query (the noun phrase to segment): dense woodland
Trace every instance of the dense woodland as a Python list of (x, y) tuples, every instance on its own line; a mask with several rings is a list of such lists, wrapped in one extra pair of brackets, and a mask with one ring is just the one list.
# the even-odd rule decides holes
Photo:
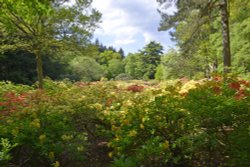
[[(46, 166), (103, 167), (107, 166), (120, 167), (219, 167), (247, 167), (250, 163), (250, 6), (249, 0), (156, 0), (159, 5), (158, 12), (161, 17), (159, 31), (169, 30), (176, 47), (165, 51), (161, 43), (151, 41), (135, 53), (125, 54), (123, 48), (116, 49), (112, 46), (105, 46), (100, 39), (93, 39), (93, 34), (101, 22), (102, 14), (91, 6), (92, 0), (75, 0), (74, 4), (66, 0), (0, 0), (0, 140), (0, 166)], [(174, 5), (177, 10), (172, 14), (168, 14), (167, 9)]]

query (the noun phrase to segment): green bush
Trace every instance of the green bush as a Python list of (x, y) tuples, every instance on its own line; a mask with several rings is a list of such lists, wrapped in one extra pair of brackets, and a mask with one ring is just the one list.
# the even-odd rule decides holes
[(189, 158), (191, 145), (188, 140), (192, 129), (189, 126), (185, 125), (185, 121), (187, 121), (189, 116), (188, 112), (185, 112), (180, 106), (182, 98), (178, 91), (180, 91), (173, 86), (169, 85), (164, 88), (145, 91), (140, 94), (135, 92), (134, 97), (123, 102), (121, 107), (116, 111), (111, 111), (116, 113), (114, 114), (110, 114), (111, 129), (114, 134), (114, 138), (109, 142), (109, 146), (115, 150), (109, 155), (120, 158), (123, 157), (127, 159), (134, 159), (139, 165), (150, 166), (163, 166), (177, 164), (185, 164)]
[[(59, 164), (63, 166), (80, 162), (82, 160), (87, 159), (86, 153), (90, 144), (89, 139), (94, 132), (96, 117), (96, 110), (91, 104), (96, 102), (93, 95), (91, 95), (93, 89), (89, 88), (90, 92), (81, 90), (82, 88), (69, 83), (57, 82), (46, 80), (44, 85), (45, 89), (43, 90), (35, 90), (26, 94), (21, 99), (19, 95), (4, 96), (8, 106), (11, 101), (11, 107), (3, 106), (4, 107), (1, 114), (0, 130), (1, 132), (0, 137), (9, 138), (12, 143), (18, 143), (18, 147), (13, 150), (14, 157), (11, 163), (18, 165), (27, 165), (27, 164), (35, 166), (39, 164), (42, 166), (47, 166), (51, 164)], [(19, 152), (24, 152), (24, 154), (19, 154)], [(16, 108), (12, 108), (14, 104)], [(20, 103), (16, 101), (21, 101)]]
[(227, 78), (223, 80), (219, 77), (215, 78), (210, 81), (203, 80), (199, 81), (192, 81), (183, 84), (180, 82), (170, 84), (162, 88), (158, 88), (148, 89), (143, 92), (131, 94), (119, 107), (111, 106), (106, 118), (110, 121), (113, 137), (108, 144), (113, 150), (109, 155), (115, 158), (114, 164), (130, 161), (134, 162), (139, 166), (212, 166), (246, 166), (249, 164), (250, 148), (249, 135), (250, 113), (249, 109), (250, 101), (249, 82), (235, 78)]
[(248, 128), (250, 124), (250, 84), (246, 81), (233, 78), (227, 78), (224, 80), (215, 80), (209, 81), (195, 89), (191, 90), (187, 95), (183, 103), (183, 107), (187, 110), (191, 112), (192, 118), (192, 123), (195, 124), (198, 131), (194, 139), (195, 140), (194, 144), (195, 148), (194, 153), (194, 159), (201, 161), (203, 166), (209, 165), (218, 166), (247, 166), (250, 162), (250, 141), (248, 140), (250, 136), (248, 132)]
[(129, 75), (125, 73), (122, 73), (118, 75), (115, 77), (115, 80), (122, 80), (120, 81), (132, 80), (133, 78)]
[(82, 82), (75, 83), (67, 82), (57, 82), (46, 79), (44, 83), (44, 90), (35, 90), (31, 87), (1, 82), (0, 97), (0, 138), (8, 139), (9, 143), (18, 143), (16, 147), (12, 148), (13, 144), (6, 147), (1, 147), (1, 163), (22, 166), (79, 166), (86, 163), (95, 166), (104, 166), (108, 164), (115, 167), (135, 167), (139, 166), (152, 167), (171, 166), (175, 167), (184, 166), (188, 167), (221, 166), (233, 166), (246, 167), (250, 162), (250, 144), (249, 140), (250, 134), (250, 82), (233, 77), (223, 78), (219, 76), (215, 76), (210, 80), (189, 81), (185, 79), (158, 83), (153, 83), (135, 81), (131, 82), (116, 81), (94, 82), (90, 83)]
[(8, 161), (11, 160), (12, 157), (11, 157), (10, 153), (11, 149), (12, 149), (18, 145), (16, 144), (11, 144), (8, 139), (2, 138), (1, 137), (0, 147), (1, 145), (0, 149), (1, 147), (0, 152), (0, 165), (4, 165), (3, 166), (7, 165)]

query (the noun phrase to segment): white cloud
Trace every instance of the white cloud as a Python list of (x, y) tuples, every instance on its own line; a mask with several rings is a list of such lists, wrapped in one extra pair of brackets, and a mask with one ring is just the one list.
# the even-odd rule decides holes
[(119, 40), (120, 39), (116, 40), (115, 39), (114, 45), (126, 45), (135, 43), (137, 41), (134, 39), (129, 39), (123, 40), (125, 39)]
[[(99, 29), (95, 32), (95, 36), (101, 41), (106, 41), (105, 45), (112, 45), (118, 48), (119, 47), (125, 48), (129, 51), (137, 51), (133, 49), (139, 49), (152, 40), (163, 43), (166, 42), (170, 43), (169, 36), (167, 32), (158, 32), (157, 30), (160, 20), (160, 16), (157, 10), (158, 5), (156, 0), (99, 0), (93, 0), (92, 6), (98, 10), (102, 13), (102, 22), (100, 25), (101, 29)], [(128, 47), (133, 44), (133, 48)]]
[(154, 36), (150, 33), (147, 32), (143, 33), (143, 34), (145, 41), (145, 43), (149, 43), (150, 41), (154, 40)]

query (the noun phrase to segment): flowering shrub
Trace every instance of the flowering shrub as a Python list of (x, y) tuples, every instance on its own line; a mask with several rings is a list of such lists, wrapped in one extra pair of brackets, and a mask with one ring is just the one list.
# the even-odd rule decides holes
[[(92, 128), (96, 126), (93, 122), (96, 118), (96, 109), (92, 107), (91, 103), (95, 103), (94, 96), (86, 95), (87, 91), (81, 91), (81, 88), (71, 85), (64, 84), (63, 82), (53, 82), (49, 80), (45, 82), (45, 90), (34, 90), (24, 95), (23, 94), (17, 95), (14, 93), (3, 94), (1, 104), (5, 105), (1, 108), (0, 137), (8, 138), (12, 143), (18, 143), (18, 147), (13, 150), (13, 160), (10, 162), (20, 166), (28, 164), (32, 166), (39, 164), (43, 166), (47, 166), (51, 164), (55, 164), (63, 166), (73, 165), (78, 163), (82, 160), (87, 159), (88, 150), (90, 143), (88, 142), (94, 132)], [(10, 111), (7, 116), (6, 111)], [(19, 152), (23, 152), (23, 154), (19, 154)], [(12, 87), (16, 87), (13, 84)]]
[(2, 102), (0, 102), (0, 106), (1, 112), (0, 114), (5, 115), (9, 114), (10, 112), (14, 112), (18, 110), (18, 107), (23, 107), (27, 105), (26, 101), (25, 101), (27, 94), (23, 93), (19, 95), (18, 95), (13, 92), (9, 92), (9, 93), (4, 94), (1, 99), (2, 99)]
[(250, 164), (250, 144), (249, 140), (250, 114), (250, 81), (230, 77), (225, 78), (216, 76), (209, 80), (190, 81), (181, 79), (181, 80), (152, 83), (139, 81), (113, 81), (86, 83), (55, 82), (50, 80), (45, 80), (44, 90), (35, 90), (31, 87), (0, 82), (0, 138), (6, 138), (12, 143), (19, 144), (7, 153), (13, 157), (9, 163), (18, 166), (71, 166), (82, 166), (82, 164), (89, 164), (96, 166), (133, 167), (142, 166), (147, 167), (176, 166), (193, 166), (197, 167), (212, 166), (235, 166), (244, 167)]
[[(165, 88), (155, 89), (138, 94), (135, 94), (133, 98), (123, 102), (119, 110), (112, 112), (116, 112), (116, 114), (110, 114), (111, 129), (114, 134), (114, 138), (110, 140), (109, 145), (114, 150), (108, 154), (112, 157), (121, 158), (125, 161), (130, 160), (134, 162), (134, 166), (139, 166), (143, 164), (145, 166), (164, 166), (174, 164), (185, 164), (189, 157), (188, 148), (190, 148), (187, 138), (189, 137), (189, 133), (191, 133), (191, 129), (184, 124), (187, 119), (189, 114), (183, 110), (180, 106), (183, 97), (179, 94), (180, 89), (178, 87), (167, 85)], [(119, 160), (114, 162), (120, 162)]]
[(248, 81), (243, 81), (236, 78), (216, 78), (212, 80), (190, 81), (184, 83), (180, 82), (174, 82), (158, 88), (149, 89), (143, 92), (135, 94), (123, 101), (119, 107), (110, 106), (110, 113), (105, 116), (110, 121), (111, 131), (113, 136), (108, 145), (114, 150), (108, 154), (114, 158), (114, 166), (121, 166), (127, 163), (131, 166), (197, 166), (245, 166), (249, 165), (250, 149), (249, 135), (248, 131), (250, 123), (250, 110), (249, 90)]
[(221, 79), (215, 78), (192, 90), (187, 94), (183, 103), (183, 107), (187, 110), (191, 112), (192, 118), (192, 123), (195, 124), (198, 131), (194, 139), (195, 141), (194, 158), (199, 161), (195, 165), (205, 166), (211, 164), (214, 166), (246, 166), (250, 163), (249, 159), (250, 155), (248, 150), (250, 150), (250, 142), (248, 140), (250, 136), (247, 132), (250, 124), (250, 86), (248, 81), (244, 81), (236, 78), (225, 78), (227, 79), (219, 78)]
[(144, 88), (143, 86), (135, 85), (131, 85), (127, 87), (128, 92), (129, 91), (136, 92), (142, 92)]

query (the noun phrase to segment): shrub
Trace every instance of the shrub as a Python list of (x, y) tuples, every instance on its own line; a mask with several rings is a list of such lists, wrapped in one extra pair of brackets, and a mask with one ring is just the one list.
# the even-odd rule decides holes
[(156, 83), (136, 81), (126, 82), (111, 81), (86, 83), (80, 82), (73, 84), (69, 82), (57, 82), (45, 79), (45, 90), (35, 90), (31, 87), (16, 85), (1, 82), (0, 99), (0, 138), (6, 138), (11, 143), (17, 143), (16, 148), (8, 147), (8, 151), (4, 151), (5, 158), (4, 163), (8, 165), (8, 154), (13, 156), (9, 163), (20, 166), (81, 166), (82, 162), (96, 166), (104, 166), (112, 160), (111, 166), (118, 167), (134, 167), (138, 166), (153, 167), (170, 166), (177, 167), (184, 166), (188, 167), (215, 166), (236, 166), (243, 167), (249, 165), (250, 153), (250, 144), (249, 140), (250, 130), (250, 82), (242, 79), (231, 77), (224, 78), (220, 76), (215, 76), (209, 80), (189, 81), (185, 79)]
[[(250, 150), (249, 133), (250, 115), (249, 86), (249, 82), (235, 78), (227, 78), (215, 77), (210, 81), (205, 80), (197, 81), (190, 81), (186, 83), (174, 82), (164, 87), (147, 89), (143, 92), (137, 91), (124, 101), (123, 101), (119, 107), (113, 106), (106, 110), (111, 112), (105, 116), (110, 122), (112, 137), (108, 145), (114, 150), (108, 155), (114, 158), (114, 166), (123, 166), (122, 163), (128, 163), (134, 166), (213, 166), (247, 166), (249, 163)], [(131, 89), (139, 85), (131, 85)]]
[(190, 134), (191, 128), (184, 124), (188, 119), (188, 112), (183, 111), (179, 106), (180, 106), (182, 98), (178, 92), (180, 90), (172, 86), (168, 86), (164, 89), (157, 89), (146, 91), (140, 94), (136, 94), (129, 100), (124, 101), (121, 106), (114, 114), (110, 114), (111, 129), (114, 135), (113, 139), (110, 139), (109, 146), (115, 150), (109, 154), (110, 156), (125, 160), (128, 159), (132, 160), (137, 163), (137, 166), (143, 165), (144, 166), (163, 166), (177, 164), (185, 164), (189, 158), (190, 150), (189, 150), (191, 146), (188, 139), (191, 135)]
[(115, 77), (115, 80), (123, 80), (121, 81), (132, 80), (133, 79), (130, 75), (125, 73), (122, 73), (118, 75)]
[(2, 138), (1, 137), (0, 147), (1, 145), (0, 149), (1, 147), (0, 152), (0, 165), (6, 166), (9, 160), (11, 160), (12, 157), (11, 157), (10, 153), (11, 149), (12, 149), (18, 145), (16, 144), (11, 144), (8, 139)]
[(131, 85), (127, 87), (128, 92), (129, 91), (136, 92), (142, 92), (144, 88), (144, 86), (136, 85)]
[(250, 156), (250, 143), (248, 139), (249, 138), (248, 129), (250, 122), (250, 88), (249, 81), (240, 80), (236, 78), (228, 78), (224, 79), (216, 76), (212, 81), (208, 81), (204, 84), (197, 87), (196, 89), (190, 90), (185, 99), (183, 106), (186, 110), (190, 111), (193, 120), (192, 121), (199, 130), (194, 139), (194, 144), (195, 148), (194, 153), (194, 158), (199, 161), (199, 163), (203, 162), (202, 166), (210, 165), (215, 166), (247, 166), (250, 162), (249, 160)]

